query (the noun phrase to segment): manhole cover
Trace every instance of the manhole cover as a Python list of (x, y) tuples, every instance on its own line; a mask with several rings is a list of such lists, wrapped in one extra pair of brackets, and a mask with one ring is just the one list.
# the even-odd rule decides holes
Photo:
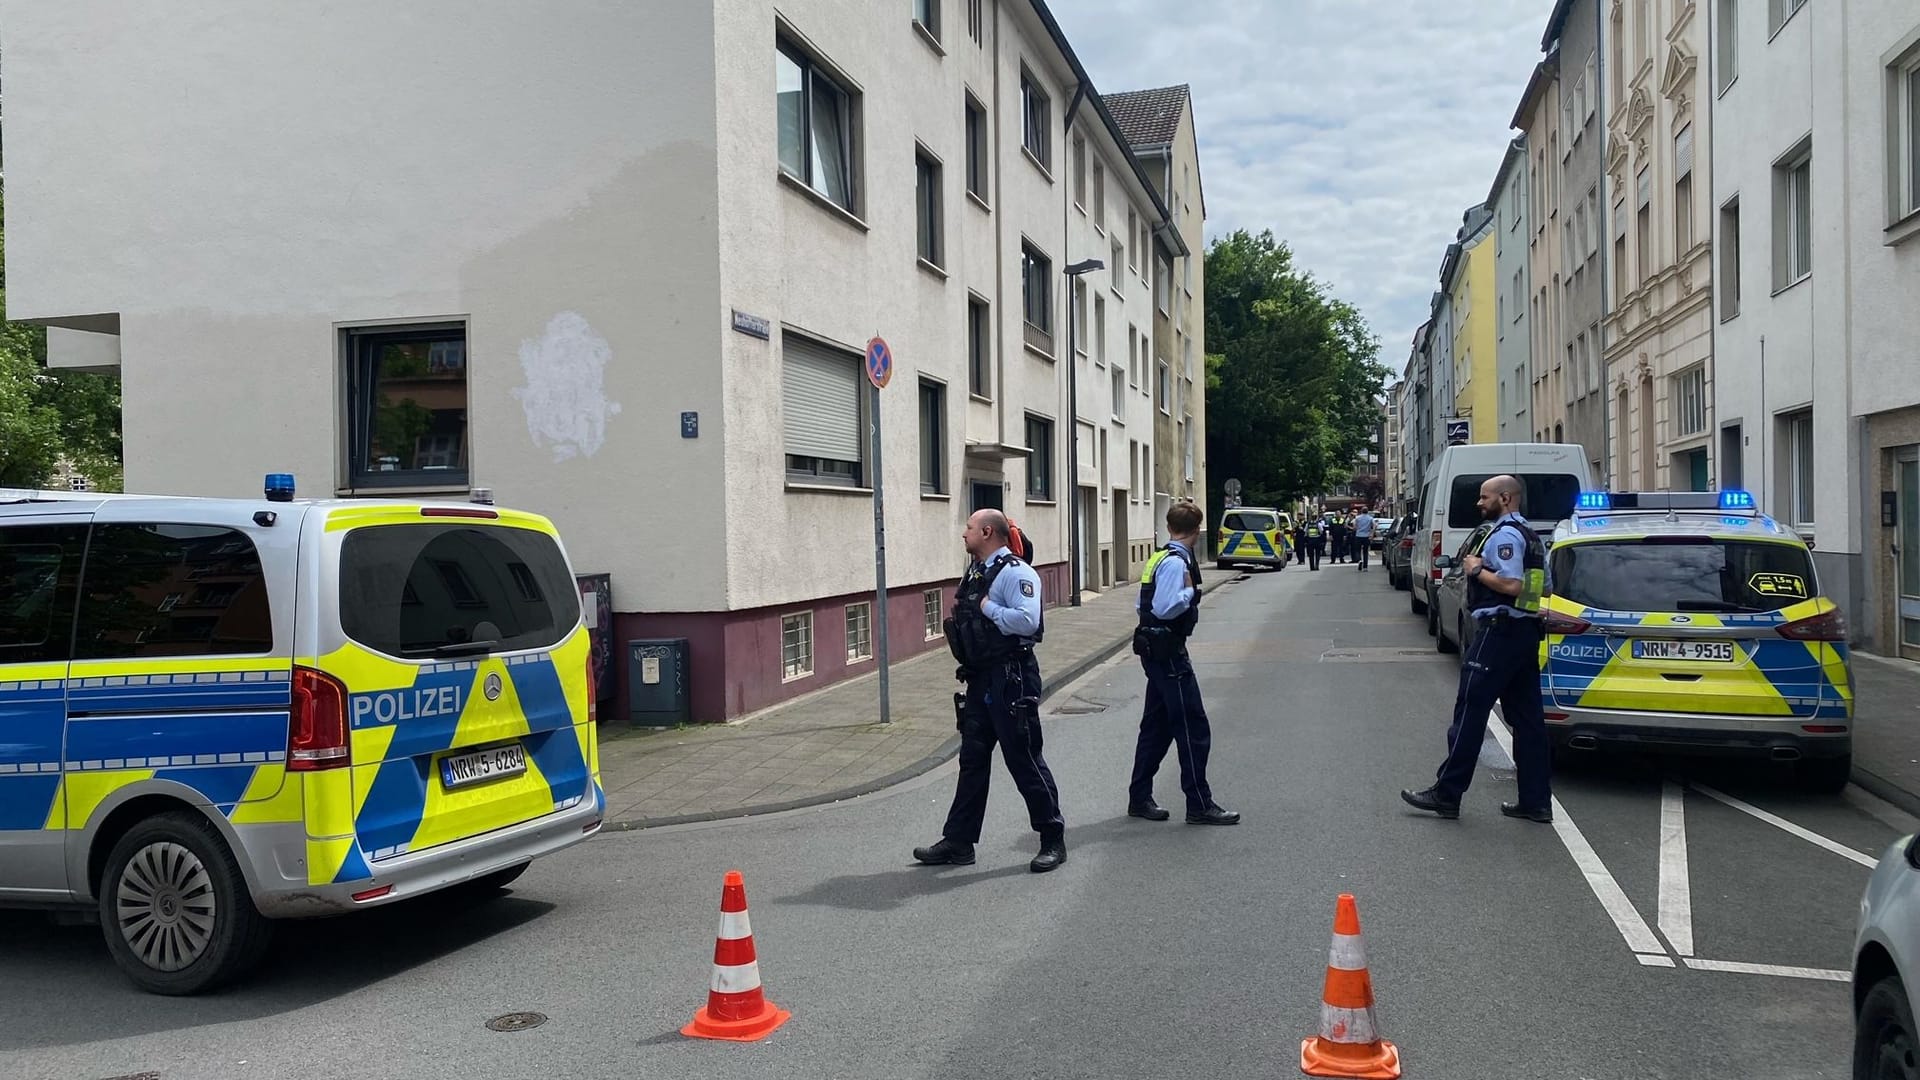
[(515, 1012), (496, 1017), (486, 1022), (486, 1027), (497, 1032), (512, 1032), (526, 1030), (540, 1026), (548, 1019), (546, 1015), (536, 1012)]
[(1057, 714), (1071, 715), (1092, 714), (1106, 711), (1108, 707), (1106, 704), (1095, 702), (1076, 696), (1072, 696), (1065, 702), (1055, 707), (1052, 711)]

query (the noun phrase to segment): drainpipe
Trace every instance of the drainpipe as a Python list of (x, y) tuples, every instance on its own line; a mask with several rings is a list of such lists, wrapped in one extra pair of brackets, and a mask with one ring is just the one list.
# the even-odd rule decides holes
[[(992, 151), (992, 204), (1003, 212), (992, 215), (996, 271), (994, 280), (995, 385), (993, 389), (997, 424), (997, 445), (1003, 448), (1007, 445), (1007, 407), (1005, 326), (1006, 322), (1005, 286), (1003, 173), (999, 126), (1001, 115), (1001, 57), (998, 49), (1002, 16), (1000, 0), (994, 0), (993, 17), (993, 110), (988, 136)], [(1004, 487), (1007, 483), (1003, 456), (1001, 462), (1001, 480)]]
[[(1599, 272), (1601, 293), (1601, 341), (1596, 344), (1601, 356), (1601, 401), (1603, 444), (1603, 467), (1609, 476), (1613, 467), (1613, 431), (1606, 419), (1612, 394), (1608, 389), (1606, 354), (1608, 316), (1612, 314), (1610, 303), (1613, 283), (1609, 279), (1609, 255), (1611, 248), (1608, 226), (1608, 209), (1611, 203), (1602, 184), (1598, 213)], [(1596, 84), (1594, 91), (1601, 104), (1596, 107), (1598, 134), (1596, 139), (1602, 178), (1606, 179), (1607, 143), (1607, 126), (1605, 122), (1606, 82), (1607, 74), (1606, 51), (1598, 46), (1604, 43), (1603, 4), (1596, 2), (1594, 6)], [(1617, 485), (1611, 479), (1605, 486), (1613, 490)], [(1624, 428), (1625, 419), (1623, 415), (1620, 420)], [(1642, 420), (1651, 423), (1651, 417)]]

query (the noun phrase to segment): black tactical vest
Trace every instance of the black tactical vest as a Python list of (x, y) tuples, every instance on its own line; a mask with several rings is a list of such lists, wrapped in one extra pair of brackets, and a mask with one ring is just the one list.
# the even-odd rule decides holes
[(1499, 537), (1519, 534), (1523, 539), (1523, 587), (1521, 595), (1514, 597), (1504, 595), (1483, 584), (1479, 573), (1469, 577), (1466, 583), (1466, 609), (1469, 613), (1493, 607), (1507, 607), (1532, 614), (1540, 610), (1546, 571), (1546, 548), (1532, 528), (1518, 522), (1503, 522), (1486, 535), (1474, 554), (1484, 550)]
[(980, 609), (981, 600), (988, 596), (994, 582), (1007, 565), (1018, 561), (1016, 556), (1006, 554), (985, 567), (978, 564), (973, 565), (957, 590), (946, 628), (951, 646), (959, 662), (970, 669), (983, 668), (991, 664), (1020, 656), (1042, 640), (1044, 632), (1044, 615), (1033, 636), (1017, 636), (1005, 634)]
[[(1193, 631), (1197, 623), (1197, 614), (1200, 603), (1199, 587), (1202, 581), (1201, 573), (1196, 561), (1179, 545), (1170, 544), (1163, 548), (1160, 558), (1150, 559), (1142, 578), (1138, 608), (1139, 626), (1147, 628), (1167, 628), (1184, 641)], [(1193, 603), (1182, 614), (1171, 620), (1160, 619), (1153, 612), (1153, 599), (1156, 588), (1155, 580), (1160, 565), (1168, 556), (1180, 559), (1191, 573), (1196, 591)]]

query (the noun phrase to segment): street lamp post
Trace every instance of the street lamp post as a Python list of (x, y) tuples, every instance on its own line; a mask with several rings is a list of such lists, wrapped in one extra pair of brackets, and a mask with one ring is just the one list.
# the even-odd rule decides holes
[(1069, 497), (1070, 605), (1080, 607), (1082, 589), (1080, 539), (1081, 516), (1078, 478), (1077, 347), (1077, 325), (1080, 309), (1075, 287), (1079, 276), (1104, 268), (1104, 262), (1098, 258), (1084, 260), (1067, 266), (1064, 271), (1068, 282), (1069, 317), (1067, 358), (1069, 371)]

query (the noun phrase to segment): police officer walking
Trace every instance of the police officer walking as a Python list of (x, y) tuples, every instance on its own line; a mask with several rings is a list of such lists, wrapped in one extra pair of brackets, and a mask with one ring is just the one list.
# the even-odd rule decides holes
[(1357, 552), (1358, 572), (1367, 572), (1369, 568), (1371, 541), (1376, 528), (1376, 520), (1369, 509), (1363, 509), (1353, 524), (1353, 536)]
[(1346, 519), (1342, 514), (1334, 514), (1329, 523), (1330, 544), (1330, 562), (1337, 564), (1346, 560), (1349, 531)]
[(1211, 744), (1209, 723), (1185, 643), (1197, 624), (1201, 578), (1195, 550), (1203, 514), (1195, 504), (1184, 501), (1171, 506), (1165, 518), (1171, 542), (1150, 559), (1143, 574), (1137, 608), (1139, 623), (1134, 636), (1134, 652), (1141, 657), (1148, 684), (1129, 793), (1128, 815), (1161, 822), (1172, 816), (1153, 797), (1153, 779), (1170, 745), (1176, 747), (1189, 824), (1237, 825), (1241, 815), (1215, 804), (1205, 773)]
[(1482, 484), (1478, 504), (1484, 518), (1495, 523), (1476, 554), (1466, 555), (1461, 564), (1467, 589), (1465, 605), (1480, 628), (1462, 667), (1446, 754), (1433, 785), (1419, 792), (1403, 790), (1400, 797), (1410, 805), (1449, 819), (1458, 817), (1461, 799), (1472, 780), (1493, 703), (1497, 698), (1512, 729), (1519, 801), (1500, 805), (1503, 815), (1551, 823), (1550, 756), (1540, 688), (1539, 649), (1542, 640), (1541, 603), (1547, 587), (1545, 547), (1518, 510), (1523, 488), (1515, 477), (1502, 474)]
[(1038, 704), (1042, 683), (1033, 647), (1042, 637), (1042, 591), (1037, 573), (1009, 549), (1009, 522), (999, 510), (981, 509), (970, 516), (962, 538), (974, 561), (959, 588), (945, 630), (967, 690), (954, 696), (961, 742), (957, 790), (939, 842), (913, 850), (914, 858), (924, 864), (972, 865), (986, 810), (993, 748), (997, 743), (1014, 782), (1027, 804), (1031, 825), (1041, 836), (1040, 850), (1029, 866), (1034, 873), (1052, 871), (1065, 862), (1064, 827), (1056, 784), (1044, 758)]
[(1326, 527), (1324, 520), (1318, 516), (1308, 519), (1306, 527), (1306, 551), (1310, 569), (1315, 571), (1319, 570), (1319, 563), (1324, 551)]

